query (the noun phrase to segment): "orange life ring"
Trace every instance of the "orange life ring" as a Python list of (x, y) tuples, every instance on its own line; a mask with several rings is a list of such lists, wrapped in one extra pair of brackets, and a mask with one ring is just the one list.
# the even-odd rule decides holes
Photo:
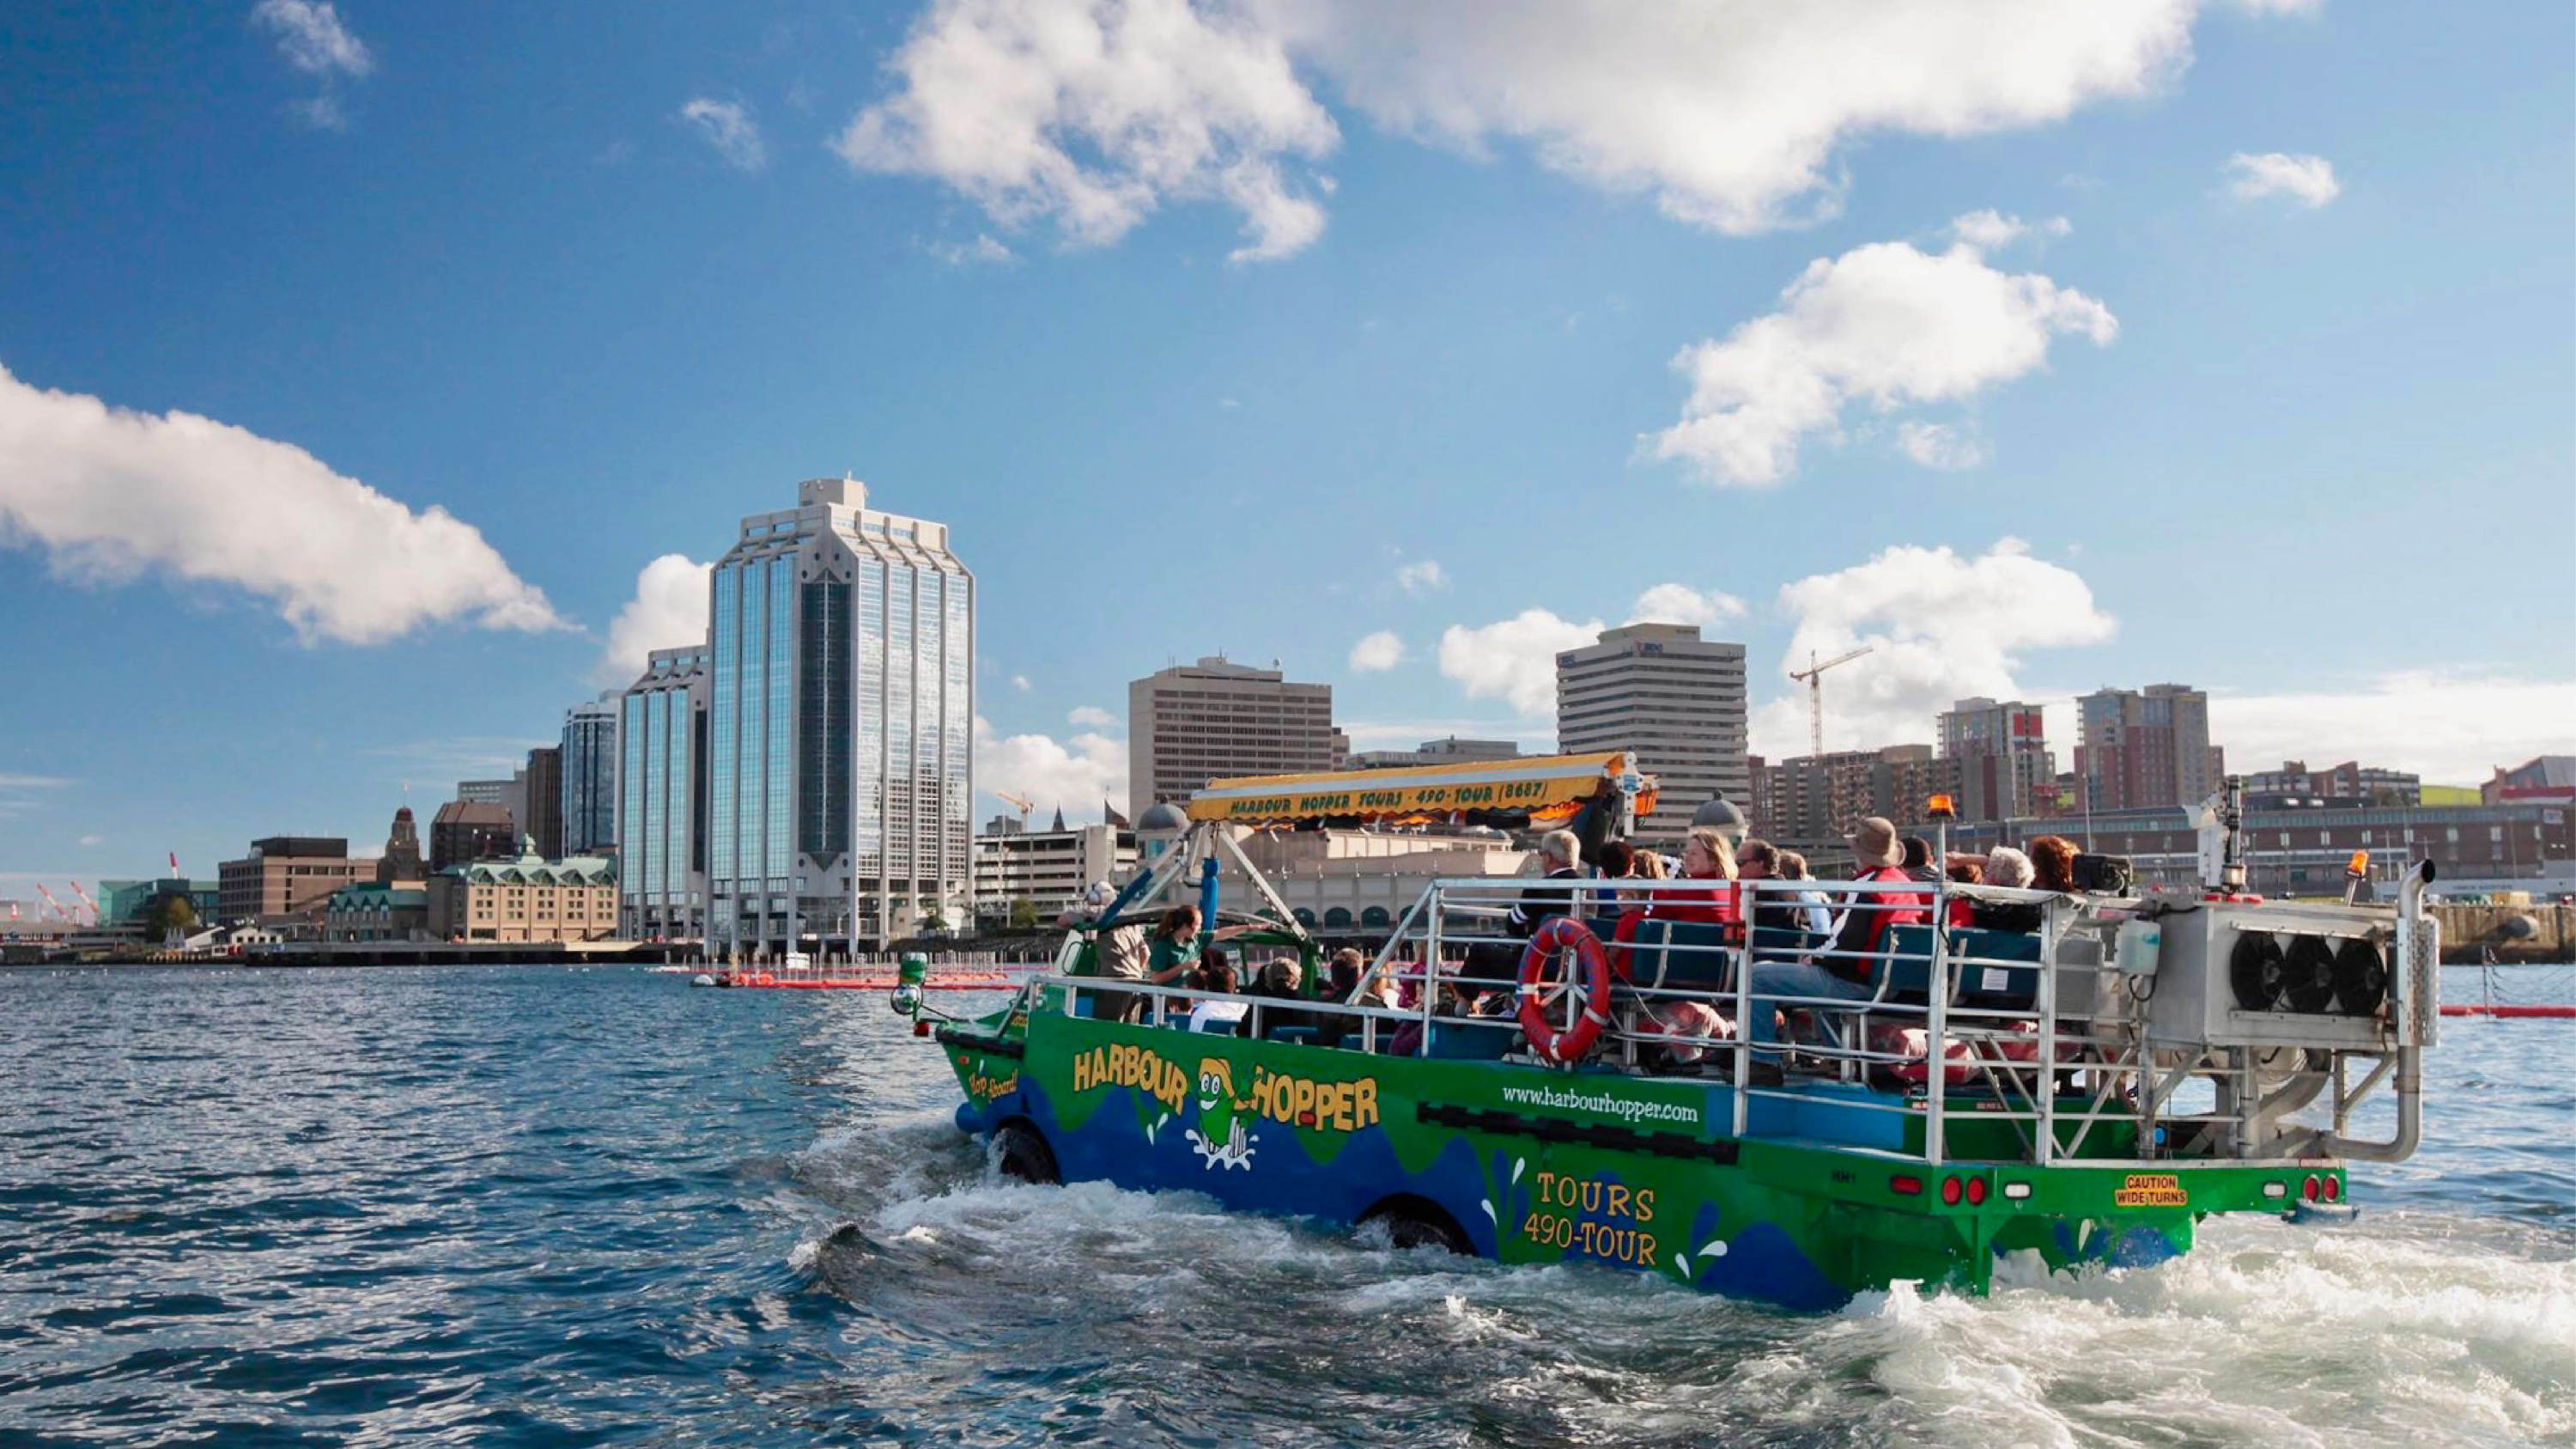
[[(1573, 916), (1550, 917), (1531, 938), (1523, 954), (1518, 979), (1518, 1021), (1531, 1047), (1543, 1060), (1569, 1065), (1589, 1053), (1609, 1021), (1610, 974), (1605, 951), (1598, 937)], [(1575, 967), (1557, 978), (1550, 969), (1560, 955), (1571, 954)], [(1550, 1017), (1552, 1009), (1565, 1020), (1562, 1026)]]

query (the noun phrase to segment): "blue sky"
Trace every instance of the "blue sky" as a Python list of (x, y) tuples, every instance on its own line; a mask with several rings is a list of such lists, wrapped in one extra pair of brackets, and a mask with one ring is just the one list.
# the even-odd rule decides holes
[(2035, 699), (2178, 678), (2211, 689), (2234, 764), (2361, 757), (2457, 780), (2575, 742), (2576, 24), (2565, 5), (2043, 4), (2019, 21), (1925, 0), (1859, 24), (1820, 5), (1762, 23), (1508, 4), (995, 0), (860, 6), (431, 8), (268, 0), (259, 5), (40, 9), (0, 38), (0, 618), (14, 660), (0, 730), (0, 879), (139, 875), (172, 850), (198, 875), (260, 833), (343, 832), (373, 848), (404, 788), (418, 807), (555, 733), (656, 557), (714, 558), (742, 514), (784, 505), (800, 477), (854, 472), (879, 506), (947, 520), (980, 579), (985, 776), (1087, 811), (1122, 782), (1117, 711), (1129, 677), (1218, 649), (1336, 685), (1338, 713), (1366, 746), (1453, 730), (1548, 737), (1532, 669), (1585, 624), (1685, 613), (1752, 649), (1758, 749), (1801, 750), (1804, 717), (1779, 669), (1793, 650), (1876, 643), (1835, 681), (1835, 744), (1923, 738), (1949, 696), (2005, 688)]

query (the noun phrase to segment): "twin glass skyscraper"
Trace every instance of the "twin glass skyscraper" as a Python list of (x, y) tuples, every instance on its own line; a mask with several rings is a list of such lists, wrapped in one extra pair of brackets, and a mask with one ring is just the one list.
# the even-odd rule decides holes
[[(879, 943), (938, 923), (962, 924), (970, 897), (974, 627), (973, 576), (948, 548), (946, 525), (868, 510), (863, 484), (842, 478), (802, 483), (796, 509), (745, 518), (737, 542), (714, 566), (704, 682), (704, 750), (682, 749), (673, 705), (663, 703), (662, 744), (629, 741), (627, 806), (625, 867), (662, 880), (635, 847), (677, 860), (674, 820), (674, 771), (703, 768), (704, 938), (712, 954), (767, 954)], [(630, 722), (644, 719), (637, 695), (656, 689), (650, 670), (628, 694)], [(646, 843), (655, 820), (646, 796), (664, 800), (659, 846)], [(680, 681), (665, 674), (658, 690), (666, 699)]]

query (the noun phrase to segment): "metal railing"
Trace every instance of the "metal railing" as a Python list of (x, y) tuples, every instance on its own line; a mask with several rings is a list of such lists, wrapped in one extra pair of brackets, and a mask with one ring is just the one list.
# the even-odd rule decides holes
[[(2428, 952), (2414, 890), (2397, 929), (2384, 1043), (2377, 1049), (2239, 1045), (2192, 1051), (2151, 1036), (2152, 988), (2114, 960), (2121, 925), (2187, 907), (2158, 901), (1931, 882), (1550, 880), (1469, 878), (1432, 881), (1342, 998), (1246, 996), (1241, 1034), (1273, 1037), (1284, 1013), (1318, 1042), (1371, 1053), (1496, 1059), (1550, 1067), (1522, 1041), (1520, 968), (1531, 929), (1550, 916), (1568, 915), (1590, 927), (1617, 968), (1600, 1037), (1584, 1068), (1728, 1088), (1733, 1137), (1798, 1136), (1767, 1121), (1760, 1104), (1814, 1102), (1824, 1084), (1835, 1109), (1919, 1122), (1919, 1147), (1899, 1154), (1937, 1165), (1948, 1160), (1954, 1103), (1972, 1102), (1970, 1121), (2009, 1124), (2021, 1162), (2264, 1161), (2328, 1155), (2401, 1156), (2413, 1146), (2418, 1048), (2432, 1040)], [(1068, 974), (1082, 952), (1070, 937), (1055, 972), (1027, 987), (1032, 1007), (1078, 1013), (1086, 1000), (1148, 1025), (1180, 1027), (1207, 989)], [(2345, 1135), (2355, 1105), (2394, 1081), (2400, 1098), (2400, 1133), (2389, 1143), (2356, 1143)], [(2325, 1097), (2331, 1126), (2300, 1126), (2287, 1119)], [(1757, 1012), (1774, 1013), (1781, 1033), (1745, 1031)], [(2125, 1134), (2131, 1155), (2111, 1158), (2099, 1146)], [(1258, 980), (1259, 958), (1243, 962), (1243, 979)]]

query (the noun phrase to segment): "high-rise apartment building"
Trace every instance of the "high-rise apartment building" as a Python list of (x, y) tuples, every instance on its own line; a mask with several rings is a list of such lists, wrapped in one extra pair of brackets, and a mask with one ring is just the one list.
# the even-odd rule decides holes
[(2143, 691), (2104, 689), (2078, 699), (2079, 741), (2076, 753), (2077, 808), (2098, 811), (2198, 804), (2216, 789), (2223, 774), (2223, 753), (2210, 743), (2206, 694), (2179, 684), (2148, 685)]
[(564, 856), (564, 822), (562, 810), (562, 752), (559, 746), (542, 746), (531, 749), (521, 775), (521, 792), (525, 797), (525, 813), (518, 817), (523, 834), (533, 841), (536, 852), (549, 859)]
[(706, 744), (709, 671), (706, 645), (652, 651), (645, 672), (621, 697), (619, 780), (622, 794), (618, 842), (622, 932), (635, 939), (703, 940), (706, 894)]
[(1130, 815), (1159, 800), (1183, 800), (1215, 779), (1254, 775), (1328, 771), (1336, 767), (1346, 746), (1333, 726), (1330, 685), (1288, 682), (1281, 671), (1250, 667), (1212, 656), (1132, 681), (1129, 687)]
[(949, 546), (947, 525), (868, 509), (864, 485), (848, 478), (801, 483), (796, 508), (744, 518), (737, 541), (713, 568), (708, 651), (707, 941), (711, 950), (774, 953), (835, 940), (881, 944), (937, 921), (962, 925), (971, 891), (974, 579)]
[(1605, 631), (1594, 645), (1561, 652), (1556, 656), (1558, 749), (1571, 753), (1634, 750), (1644, 771), (1657, 777), (1660, 792), (1656, 811), (1636, 824), (1638, 839), (1668, 845), (1684, 834), (1697, 807), (1719, 794), (1742, 804), (1752, 793), (1747, 758), (1745, 652), (1743, 644), (1702, 640), (1697, 626), (1644, 622)]
[(1951, 710), (1938, 716), (1940, 758), (1958, 761), (1959, 811), (1966, 820), (2000, 820), (2038, 814), (2040, 800), (2053, 789), (2056, 763), (2046, 744), (2043, 712), (2039, 705), (1977, 697), (1957, 701)]
[(619, 705), (615, 693), (572, 707), (565, 715), (559, 746), (561, 828), (566, 854), (577, 856), (615, 850), (616, 828)]

